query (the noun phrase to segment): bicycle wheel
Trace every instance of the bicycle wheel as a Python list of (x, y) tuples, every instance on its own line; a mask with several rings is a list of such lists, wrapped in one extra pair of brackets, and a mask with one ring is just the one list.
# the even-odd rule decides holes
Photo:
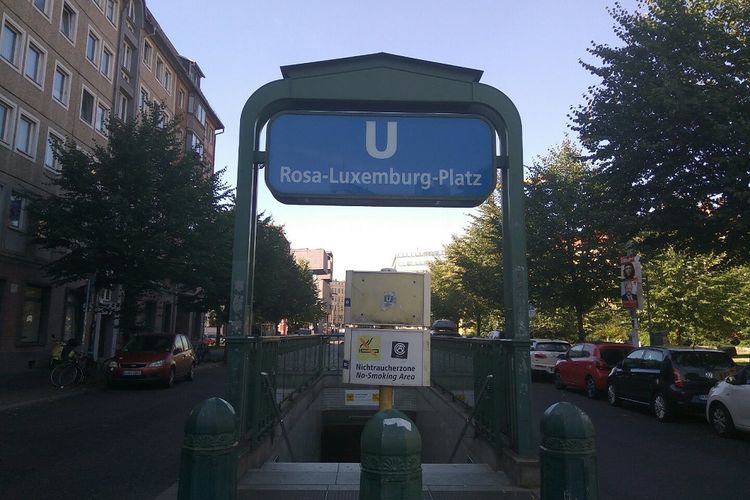
[(72, 363), (67, 363), (56, 366), (53, 370), (50, 376), (51, 381), (54, 386), (62, 388), (75, 382), (78, 376), (78, 368)]

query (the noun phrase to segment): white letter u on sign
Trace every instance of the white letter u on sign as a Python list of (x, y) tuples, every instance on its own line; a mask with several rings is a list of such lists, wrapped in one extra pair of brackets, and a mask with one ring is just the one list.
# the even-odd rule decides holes
[(387, 122), (387, 134), (386, 149), (381, 151), (377, 148), (376, 133), (376, 121), (366, 121), (366, 149), (369, 155), (376, 159), (386, 159), (391, 157), (395, 154), (397, 147), (397, 122)]

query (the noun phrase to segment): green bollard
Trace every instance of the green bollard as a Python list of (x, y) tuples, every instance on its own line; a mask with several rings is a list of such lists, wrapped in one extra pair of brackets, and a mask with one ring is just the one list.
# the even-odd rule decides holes
[(585, 413), (573, 404), (561, 401), (549, 407), (545, 412), (540, 422), (542, 442), (540, 448), (541, 500), (598, 500), (597, 469), (593, 424)]
[(235, 500), (237, 495), (237, 442), (235, 438), (235, 411), (228, 402), (218, 397), (214, 397), (204, 401), (191, 411), (185, 425), (185, 435), (182, 448), (178, 488), (178, 500)]
[(384, 500), (389, 499), (422, 500), (421, 437), (416, 425), (402, 412), (392, 409), (388, 409), (379, 412), (368, 421), (363, 430), (361, 438), (361, 470), (359, 500)]

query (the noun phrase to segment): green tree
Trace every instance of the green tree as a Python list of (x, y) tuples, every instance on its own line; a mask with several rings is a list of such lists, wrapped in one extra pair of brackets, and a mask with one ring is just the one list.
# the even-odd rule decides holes
[(724, 252), (738, 261), (750, 262), (750, 139), (750, 60), (747, 47), (750, 43), (750, 2), (737, 0), (643, 0), (640, 11), (631, 14), (619, 5), (611, 10), (615, 32), (622, 42), (622, 47), (594, 43), (588, 51), (600, 64), (582, 63), (583, 67), (601, 79), (601, 83), (589, 89), (585, 104), (572, 111), (573, 127), (599, 167), (611, 201), (618, 204), (632, 235), (645, 230), (652, 244), (661, 247), (673, 242), (700, 253), (708, 251)]
[(228, 322), (232, 265), (234, 221), (234, 207), (230, 199), (229, 202), (218, 205), (214, 211), (204, 215), (200, 226), (195, 233), (190, 246), (191, 251), (190, 266), (186, 266), (185, 271), (178, 279), (182, 289), (193, 291), (191, 308), (196, 311), (209, 312), (220, 332)]
[(254, 288), (254, 313), (257, 323), (267, 322), (278, 323), (282, 318), (286, 318), (293, 324), (304, 322), (313, 322), (324, 317), (325, 313), (324, 308), (318, 296), (312, 273), (306, 266), (299, 265), (292, 256), (289, 242), (286, 237), (282, 226), (274, 224), (271, 217), (261, 214), (258, 219)]
[[(259, 214), (257, 221), (256, 253), (254, 287), (254, 319), (256, 324), (270, 322), (276, 324), (284, 317), (294, 324), (317, 321), (324, 315), (323, 307), (318, 298), (313, 276), (309, 269), (295, 262), (290, 252), (290, 245), (281, 226), (275, 224), (270, 216)], [(180, 281), (185, 288), (196, 288), (200, 292), (194, 296), (193, 309), (211, 312), (219, 326), (227, 324), (230, 304), (234, 221), (234, 205), (224, 203), (212, 216), (204, 219), (205, 226), (199, 231), (201, 239), (194, 244), (191, 272)]]
[(501, 210), (494, 195), (481, 205), (477, 215), (473, 215), (464, 235), (453, 238), (446, 248), (446, 258), (431, 265), (432, 281), (432, 302), (433, 316), (449, 318), (457, 322), (462, 320), (462, 326), (472, 328), (479, 334), (502, 325), (503, 285)]
[(750, 265), (728, 266), (726, 255), (712, 253), (700, 255), (680, 252), (671, 247), (644, 265), (649, 286), (647, 298), (649, 302), (648, 310), (652, 330), (666, 332), (669, 336), (669, 341), (676, 344), (719, 345), (735, 344), (750, 337)]
[[(618, 233), (603, 203), (604, 193), (593, 170), (581, 158), (581, 152), (566, 139), (558, 148), (551, 150), (530, 168), (526, 184), (527, 234), (527, 246), (530, 300), (540, 312), (540, 318), (536, 322), (537, 326), (564, 331), (574, 331), (581, 340), (586, 338), (585, 315), (604, 299), (615, 294), (617, 277)], [(575, 320), (575, 327), (564, 321), (566, 317)], [(555, 327), (554, 317), (559, 321)]]
[(126, 335), (137, 329), (136, 321), (139, 301), (145, 293), (160, 290), (168, 283), (188, 274), (191, 264), (191, 244), (196, 241), (196, 232), (205, 218), (214, 212), (228, 193), (217, 190), (220, 185), (215, 176), (207, 175), (198, 155), (193, 152), (184, 153), (174, 120), (166, 121), (162, 107), (153, 104), (135, 119), (124, 122), (112, 117), (107, 124), (107, 142), (95, 146), (91, 152), (83, 151), (72, 141), (54, 145), (54, 152), (61, 164), (61, 175), (49, 177), (55, 196), (35, 197), (29, 208), (38, 222), (37, 243), (61, 256), (46, 267), (48, 274), (58, 283), (94, 278), (97, 289), (119, 286), (123, 292), (120, 314), (122, 327)]

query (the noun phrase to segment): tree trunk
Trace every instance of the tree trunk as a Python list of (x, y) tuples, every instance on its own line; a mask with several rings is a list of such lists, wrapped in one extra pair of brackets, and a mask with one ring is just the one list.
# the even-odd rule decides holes
[(585, 334), (583, 325), (583, 321), (584, 317), (583, 310), (580, 306), (576, 306), (575, 308), (577, 324), (577, 328), (578, 338), (580, 342), (585, 342)]

